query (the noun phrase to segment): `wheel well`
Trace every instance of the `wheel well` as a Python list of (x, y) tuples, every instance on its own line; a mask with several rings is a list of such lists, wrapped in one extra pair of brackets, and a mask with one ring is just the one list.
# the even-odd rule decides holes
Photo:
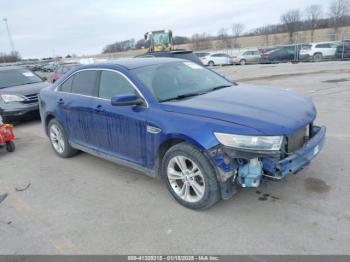
[(47, 135), (48, 133), (48, 124), (51, 120), (55, 118), (53, 115), (48, 115), (45, 120), (45, 129)]
[(312, 56), (319, 55), (323, 55), (322, 52), (317, 52)]
[(155, 169), (157, 176), (160, 174), (161, 163), (163, 158), (165, 154), (171, 147), (175, 145), (186, 141), (182, 139), (178, 139), (175, 138), (167, 140), (160, 145), (158, 149), (156, 161), (155, 166), (156, 164)]

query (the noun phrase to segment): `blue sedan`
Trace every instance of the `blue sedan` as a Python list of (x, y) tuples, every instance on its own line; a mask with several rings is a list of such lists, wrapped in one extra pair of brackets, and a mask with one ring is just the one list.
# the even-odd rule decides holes
[(95, 64), (75, 68), (54, 84), (40, 92), (40, 109), (43, 125), (51, 143), (53, 149), (60, 157), (67, 158), (73, 156), (80, 150), (141, 171), (152, 177), (163, 177), (169, 191), (180, 204), (191, 209), (202, 209), (210, 207), (221, 199), (230, 199), (237, 191), (237, 187), (258, 187), (263, 179), (279, 180), (302, 169), (320, 152), (325, 140), (325, 127), (315, 126), (316, 110), (310, 99), (291, 92), (234, 83), (214, 72), (190, 61), (167, 58), (134, 58), (119, 60), (104, 64)]

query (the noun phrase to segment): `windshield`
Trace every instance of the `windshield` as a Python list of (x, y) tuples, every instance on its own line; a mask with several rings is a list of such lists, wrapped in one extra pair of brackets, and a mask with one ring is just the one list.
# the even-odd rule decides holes
[(133, 72), (138, 78), (153, 94), (160, 102), (165, 101), (179, 99), (189, 96), (199, 95), (220, 88), (231, 86), (233, 85), (233, 83), (213, 72), (203, 67), (192, 62), (179, 62), (175, 63), (163, 64), (134, 69)]
[(152, 38), (153, 36), (153, 41), (156, 45), (158, 44), (162, 44), (166, 45), (169, 44), (169, 34), (165, 32), (160, 32), (156, 33), (153, 33)]
[(43, 80), (32, 72), (28, 70), (23, 68), (24, 69), (13, 69), (0, 71), (0, 89), (15, 86), (30, 84), (34, 83), (43, 82)]

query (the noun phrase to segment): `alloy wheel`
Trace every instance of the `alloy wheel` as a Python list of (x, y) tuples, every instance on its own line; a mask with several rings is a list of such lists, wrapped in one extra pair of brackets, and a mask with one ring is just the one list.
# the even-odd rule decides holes
[(65, 145), (62, 132), (58, 126), (54, 124), (52, 124), (50, 128), (50, 139), (53, 146), (56, 151), (60, 154), (62, 154), (64, 151)]
[(173, 190), (179, 197), (185, 201), (190, 202), (197, 202), (202, 199), (205, 191), (205, 181), (202, 173), (200, 169), (194, 161), (187, 157), (183, 156), (175, 156), (169, 161), (167, 169), (167, 177)]

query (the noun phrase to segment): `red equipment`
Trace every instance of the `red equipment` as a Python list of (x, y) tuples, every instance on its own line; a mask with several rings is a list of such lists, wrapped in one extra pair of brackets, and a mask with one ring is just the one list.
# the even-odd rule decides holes
[(6, 146), (6, 150), (9, 152), (11, 152), (15, 151), (15, 145), (13, 141), (15, 137), (14, 136), (13, 130), (13, 126), (9, 124), (2, 124), (0, 120), (0, 148), (3, 148), (1, 147)]

